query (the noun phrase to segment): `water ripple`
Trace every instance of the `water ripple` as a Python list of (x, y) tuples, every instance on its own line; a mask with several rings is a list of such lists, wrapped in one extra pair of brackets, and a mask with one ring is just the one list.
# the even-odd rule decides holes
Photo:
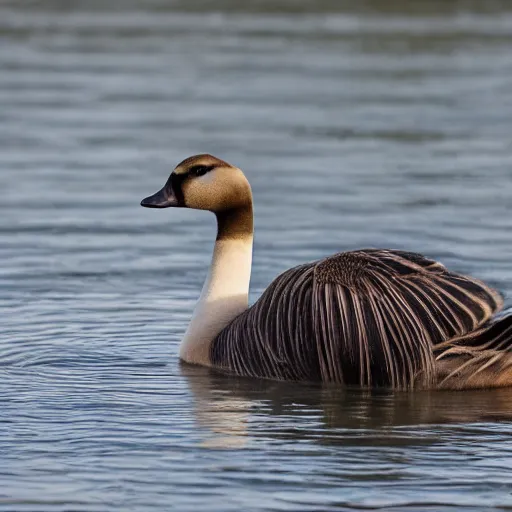
[(173, 165), (190, 154), (208, 151), (242, 166), (252, 183), (256, 204), (256, 237), (251, 297), (253, 301), (278, 273), (293, 265), (357, 247), (384, 246), (424, 252), (455, 269), (484, 278), (504, 292), (508, 308), (512, 297), (510, 108), (512, 104), (511, 9), (506, 1), (433, 3), (297, 1), (219, 2), (154, 0), (117, 2), (39, 0), (27, 3), (5, 0), (0, 7), (0, 328), (0, 511), (208, 510), (215, 511), (383, 510), (400, 512), (511, 509), (512, 391), (504, 390), (412, 394), (362, 391), (232, 378), (178, 363), (177, 350), (209, 263), (215, 228), (212, 216), (199, 212), (147, 212), (138, 206), (140, 199), (163, 185)]

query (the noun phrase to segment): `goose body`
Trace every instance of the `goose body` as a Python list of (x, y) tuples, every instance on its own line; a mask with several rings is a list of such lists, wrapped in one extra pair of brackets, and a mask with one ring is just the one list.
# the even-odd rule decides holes
[(180, 347), (180, 358), (187, 362), (215, 368), (239, 375), (284, 380), (318, 381), (369, 387), (389, 387), (398, 389), (437, 388), (461, 389), (512, 385), (512, 315), (494, 318), (504, 304), (499, 293), (476, 279), (450, 272), (440, 263), (418, 254), (404, 251), (368, 249), (336, 254), (325, 259), (295, 267), (277, 277), (252, 307), (247, 306), (252, 257), (253, 227), (252, 198), (250, 186), (241, 170), (210, 155), (198, 155), (182, 161), (174, 170), (163, 189), (142, 201), (143, 206), (155, 208), (180, 207), (209, 210), (216, 214), (218, 229), (211, 266), (193, 315)]

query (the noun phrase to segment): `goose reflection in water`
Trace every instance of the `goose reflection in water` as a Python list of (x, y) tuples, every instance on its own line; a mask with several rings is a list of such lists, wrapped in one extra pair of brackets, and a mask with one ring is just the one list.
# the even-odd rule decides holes
[(224, 375), (207, 368), (181, 363), (180, 369), (191, 391), (197, 425), (207, 433), (202, 445), (211, 448), (236, 448), (249, 447), (252, 441), (268, 439), (281, 442), (306, 440), (328, 445), (347, 445), (360, 446), (433, 444), (439, 438), (433, 429), (430, 437), (423, 429), (421, 437), (415, 427), (429, 425), (433, 427), (446, 425), (456, 428), (462, 423), (467, 430), (468, 423), (512, 421), (512, 389), (504, 388), (485, 390), (449, 391), (406, 392), (389, 390), (366, 390), (308, 383), (282, 382)]

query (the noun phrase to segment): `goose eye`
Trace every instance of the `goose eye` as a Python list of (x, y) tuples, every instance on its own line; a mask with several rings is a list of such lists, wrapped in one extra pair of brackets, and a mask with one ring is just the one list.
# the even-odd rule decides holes
[(193, 167), (190, 171), (190, 174), (194, 176), (202, 176), (204, 175), (211, 170), (211, 168), (206, 166), (195, 166), (197, 167)]

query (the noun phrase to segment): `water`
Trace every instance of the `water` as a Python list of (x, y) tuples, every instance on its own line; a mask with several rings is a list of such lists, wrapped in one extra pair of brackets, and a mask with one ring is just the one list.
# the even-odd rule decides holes
[(507, 1), (415, 2), (328, 2), (274, 0), (261, 2), (208, 1), (82, 2), (21, 2), (3, 0), (0, 15), (0, 511), (198, 511), (311, 511), (376, 509), (422, 511), (504, 509), (512, 507), (512, 389), (458, 393), (370, 393), (222, 377), (178, 364), (177, 349), (209, 264), (215, 228), (211, 214), (188, 211), (150, 211), (139, 208), (139, 200), (162, 186), (175, 163), (192, 154), (208, 151), (243, 168), (252, 182), (256, 205), (256, 238), (251, 300), (255, 300), (277, 274), (290, 266), (343, 250), (372, 246), (418, 250), (456, 269), (483, 278), (502, 290), (510, 307), (512, 287), (512, 115), (512, 9)]

